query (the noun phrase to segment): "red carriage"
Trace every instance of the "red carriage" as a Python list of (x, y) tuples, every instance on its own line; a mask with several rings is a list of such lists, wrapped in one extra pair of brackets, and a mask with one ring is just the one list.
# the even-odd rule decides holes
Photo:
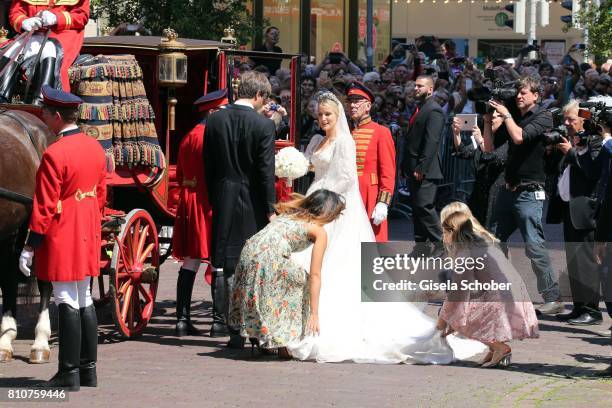
[[(163, 166), (118, 165), (107, 175), (108, 194), (103, 216), (100, 262), (101, 274), (92, 284), (92, 295), (97, 305), (110, 305), (116, 328), (123, 337), (131, 338), (143, 332), (153, 313), (159, 278), (160, 266), (171, 253), (171, 236), (160, 237), (160, 229), (174, 225), (179, 185), (176, 181), (176, 158), (181, 137), (194, 126), (197, 118), (193, 109), (193, 102), (203, 94), (229, 86), (230, 93), (239, 73), (238, 67), (247, 57), (270, 58), (270, 54), (233, 50), (229, 43), (202, 40), (180, 39), (179, 43), (170, 31), (166, 38), (143, 36), (110, 36), (86, 38), (81, 53), (95, 55), (115, 56), (129, 54), (134, 56), (142, 72), (142, 80), (147, 97), (154, 114), (153, 122), (163, 156)], [(291, 108), (289, 134), (285, 139), (277, 140), (277, 149), (287, 146), (295, 146), (298, 136), (299, 84), (300, 55), (273, 54), (274, 58), (288, 60), (291, 73)], [(4, 105), (8, 109), (27, 111), (40, 117), (40, 107), (22, 104)], [(278, 183), (277, 191), (282, 198), (288, 193), (284, 183)], [(160, 253), (160, 243), (166, 244), (165, 252)]]

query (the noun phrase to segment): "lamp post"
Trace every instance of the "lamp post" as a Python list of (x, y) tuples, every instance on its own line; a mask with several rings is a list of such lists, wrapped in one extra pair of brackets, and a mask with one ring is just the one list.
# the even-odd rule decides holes
[(184, 86), (187, 82), (187, 55), (183, 52), (186, 48), (185, 44), (177, 40), (179, 35), (171, 28), (163, 29), (163, 36), (158, 47), (160, 53), (157, 58), (158, 78), (158, 82), (159, 86), (168, 88), (167, 110), (166, 146), (165, 153), (166, 157), (170, 158), (170, 131), (175, 130), (175, 108), (178, 102), (174, 95), (174, 90), (178, 87)]

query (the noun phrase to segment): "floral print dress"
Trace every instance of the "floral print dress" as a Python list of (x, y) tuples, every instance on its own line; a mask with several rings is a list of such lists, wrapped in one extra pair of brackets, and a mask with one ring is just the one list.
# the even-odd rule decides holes
[(311, 245), (307, 232), (307, 223), (281, 214), (263, 229), (245, 242), (235, 273), (235, 285), (230, 301), (229, 324), (240, 328), (240, 335), (244, 337), (257, 338), (261, 347), (268, 348), (284, 347), (293, 339), (302, 335), (309, 309), (308, 279), (306, 270), (291, 259), (291, 253), (301, 251)]

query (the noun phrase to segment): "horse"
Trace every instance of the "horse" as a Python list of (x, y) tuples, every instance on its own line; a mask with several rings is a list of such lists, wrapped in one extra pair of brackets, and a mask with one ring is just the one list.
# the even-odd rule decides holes
[[(12, 341), (17, 337), (16, 304), (18, 283), (26, 279), (18, 267), (18, 260), (25, 240), (35, 187), (36, 172), (39, 166), (43, 151), (57, 138), (40, 119), (30, 113), (0, 108), (0, 288), (2, 292), (2, 320), (0, 326), (0, 362), (9, 362), (13, 354)], [(52, 289), (50, 282), (37, 281), (40, 294), (39, 318), (35, 329), (35, 341), (31, 348), (30, 363), (44, 363), (49, 361), (49, 348), (48, 341), (51, 333), (48, 308)]]

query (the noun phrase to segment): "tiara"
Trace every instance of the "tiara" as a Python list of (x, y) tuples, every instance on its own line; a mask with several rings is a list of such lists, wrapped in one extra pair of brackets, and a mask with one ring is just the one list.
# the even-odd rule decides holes
[(316, 97), (317, 103), (320, 104), (327, 101), (332, 101), (336, 103), (342, 105), (336, 96), (336, 95), (329, 91), (322, 91), (318, 93), (317, 92)]

